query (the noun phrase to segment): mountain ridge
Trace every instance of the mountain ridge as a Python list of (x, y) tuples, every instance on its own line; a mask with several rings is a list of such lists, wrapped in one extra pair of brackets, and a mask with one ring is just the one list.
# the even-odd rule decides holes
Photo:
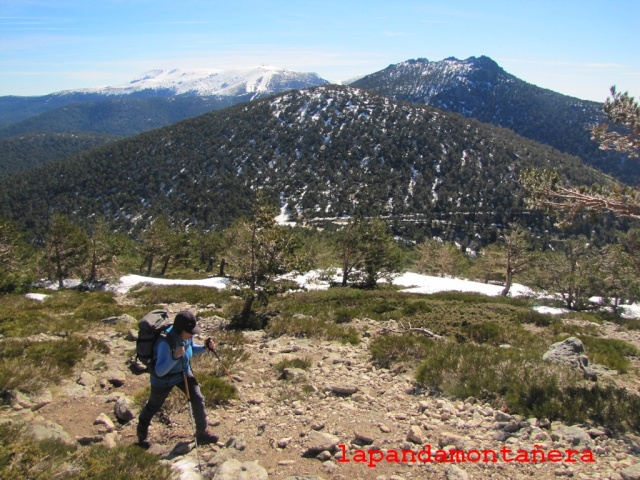
[(235, 96), (255, 93), (254, 98), (258, 98), (262, 95), (280, 91), (286, 83), (287, 88), (303, 88), (330, 83), (314, 73), (300, 73), (273, 66), (261, 66), (257, 67), (225, 70), (211, 69), (183, 70), (178, 68), (169, 70), (159, 69), (149, 71), (127, 83), (114, 86), (89, 88), (59, 92), (59, 94), (88, 93), (108, 95), (128, 95), (144, 92), (169, 92), (174, 95), (220, 96)]
[(526, 82), (507, 72), (489, 57), (481, 56), (460, 60), (454, 57), (449, 57), (441, 61), (430, 61), (424, 58), (412, 59), (392, 65), (352, 82), (351, 86), (368, 89), (396, 100), (433, 106), (498, 126), (508, 128), (523, 136), (553, 147), (563, 152), (578, 156), (586, 163), (631, 184), (640, 180), (640, 167), (623, 155), (599, 150), (597, 143), (591, 140), (590, 127), (605, 120), (603, 104), (564, 95)]
[(433, 228), (450, 228), (433, 222), (449, 218), (462, 223), (469, 218), (468, 235), (485, 235), (484, 228), (494, 223), (502, 223), (525, 210), (517, 180), (519, 170), (529, 167), (556, 167), (576, 183), (606, 182), (605, 177), (583, 166), (580, 160), (493, 126), (436, 108), (398, 102), (366, 90), (333, 85), (292, 91), (207, 114), (120, 141), (0, 182), (0, 215), (25, 223), (25, 208), (31, 213), (30, 226), (41, 230), (51, 210), (87, 218), (100, 213), (116, 221), (127, 230), (143, 228), (154, 218), (163, 214), (207, 229), (227, 226), (237, 217), (248, 214), (256, 191), (262, 190), (292, 213), (291, 221), (299, 222), (357, 214), (386, 217), (399, 223), (398, 230), (427, 231)]

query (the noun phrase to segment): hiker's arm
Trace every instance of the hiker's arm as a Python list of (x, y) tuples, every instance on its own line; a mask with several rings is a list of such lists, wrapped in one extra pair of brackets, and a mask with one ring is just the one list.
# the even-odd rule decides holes
[(196, 355), (204, 353), (207, 350), (205, 346), (203, 345), (199, 345), (192, 341), (192, 349), (194, 354)]
[(167, 374), (175, 365), (181, 359), (173, 359), (171, 349), (167, 341), (159, 341), (157, 347), (157, 359), (155, 367), (156, 376), (161, 377)]

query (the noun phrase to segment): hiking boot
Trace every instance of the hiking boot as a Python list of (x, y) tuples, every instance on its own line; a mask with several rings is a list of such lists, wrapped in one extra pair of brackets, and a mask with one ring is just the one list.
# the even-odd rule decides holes
[(206, 430), (196, 435), (196, 438), (199, 445), (214, 444), (216, 444), (219, 438), (218, 436), (214, 434), (208, 429), (206, 429)]
[(151, 447), (151, 443), (147, 440), (138, 438), (138, 442), (136, 445), (145, 450), (147, 450)]
[(146, 449), (150, 448), (151, 444), (147, 439), (148, 434), (148, 430), (146, 428), (142, 427), (139, 425), (137, 429), (137, 435), (138, 441), (137, 445), (146, 450)]

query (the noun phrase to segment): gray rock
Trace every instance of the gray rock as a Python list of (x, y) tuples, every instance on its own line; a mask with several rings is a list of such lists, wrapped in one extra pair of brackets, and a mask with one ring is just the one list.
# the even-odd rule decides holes
[(126, 380), (126, 375), (124, 372), (117, 370), (110, 370), (102, 374), (103, 378), (107, 380), (110, 384), (116, 387), (119, 387), (125, 384)]
[(450, 445), (454, 445), (458, 449), (466, 449), (467, 442), (470, 440), (468, 437), (463, 436), (450, 432), (442, 431), (438, 440), (438, 443), (441, 448)]
[(212, 480), (268, 480), (268, 473), (263, 467), (254, 462), (241, 462), (236, 459), (231, 459), (224, 462), (219, 468)]
[(359, 429), (354, 432), (355, 440), (357, 444), (364, 445), (369, 445), (375, 443), (375, 438), (373, 434), (369, 430)]
[(308, 476), (290, 476), (283, 479), (284, 480), (325, 480), (324, 478), (316, 475), (310, 475)]
[(589, 447), (593, 445), (593, 442), (590, 436), (586, 430), (576, 426), (568, 426), (561, 424), (554, 424), (552, 429), (554, 433), (572, 445), (577, 446)]
[(121, 324), (130, 324), (137, 323), (137, 320), (131, 316), (124, 313), (123, 315), (105, 318), (101, 320), (102, 323), (110, 325)]
[(126, 397), (122, 397), (114, 404), (114, 413), (117, 419), (121, 422), (126, 423), (130, 421), (135, 418), (135, 414), (132, 409), (132, 402)]
[(104, 435), (103, 442), (104, 445), (109, 448), (115, 448), (117, 445), (117, 438), (118, 436), (116, 432), (109, 432)]
[(447, 480), (469, 480), (469, 474), (461, 468), (455, 465), (449, 465), (446, 470)]
[(314, 456), (325, 450), (332, 452), (336, 449), (340, 441), (337, 436), (326, 433), (324, 433), (312, 430), (306, 438), (305, 445), (306, 450), (305, 452), (305, 456)]
[(352, 395), (358, 391), (358, 387), (357, 387), (353, 385), (331, 385), (330, 388), (332, 393), (336, 394), (337, 395), (348, 396)]
[(99, 435), (86, 435), (88, 436), (84, 436), (76, 437), (76, 442), (80, 444), (81, 445), (85, 446), (102, 442), (103, 440), (103, 436)]
[(239, 451), (243, 451), (246, 447), (246, 443), (245, 439), (241, 437), (231, 436), (227, 441), (225, 444), (225, 448), (229, 448), (227, 449), (233, 448)]
[(59, 440), (70, 445), (75, 443), (69, 434), (65, 431), (63, 427), (56, 423), (52, 422), (44, 422), (44, 423), (32, 425), (30, 429), (33, 435), (36, 440), (45, 440), (50, 439)]
[(295, 382), (303, 382), (307, 380), (307, 375), (304, 369), (296, 368), (292, 367), (290, 368), (285, 368), (282, 373), (283, 378), (290, 381)]
[(235, 458), (236, 453), (232, 450), (225, 448), (215, 454), (208, 462), (208, 466), (213, 466), (213, 467), (221, 465), (227, 461), (231, 459)]
[(78, 384), (87, 387), (91, 387), (95, 386), (97, 382), (97, 378), (93, 375), (87, 371), (83, 371), (80, 375), (77, 381)]
[(48, 389), (38, 394), (27, 394), (16, 390), (11, 392), (11, 404), (14, 409), (29, 409), (35, 411), (52, 402), (53, 398), (51, 393)]
[(581, 370), (584, 374), (586, 378), (593, 380), (598, 379), (592, 368), (588, 366), (589, 361), (586, 355), (583, 343), (577, 337), (570, 337), (563, 341), (553, 344), (543, 356), (543, 360), (567, 365), (573, 368)]
[(102, 413), (94, 420), (93, 424), (96, 425), (101, 425), (107, 433), (108, 432), (112, 432), (115, 430), (115, 426), (112, 420), (106, 414)]
[(639, 463), (626, 468), (620, 472), (621, 477), (625, 480), (640, 480), (640, 463)]
[(412, 425), (409, 430), (407, 434), (406, 440), (413, 443), (420, 445), (424, 443), (423, 432), (422, 428), (416, 425)]

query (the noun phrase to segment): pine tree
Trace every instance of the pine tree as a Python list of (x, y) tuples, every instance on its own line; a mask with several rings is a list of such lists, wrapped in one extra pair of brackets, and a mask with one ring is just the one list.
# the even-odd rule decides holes
[(251, 218), (236, 221), (224, 234), (226, 249), (225, 259), (235, 284), (241, 292), (244, 299), (243, 308), (233, 323), (238, 329), (256, 326), (261, 327), (263, 322), (252, 322), (253, 305), (256, 300), (266, 306), (271, 296), (284, 291), (289, 284), (279, 279), (279, 276), (304, 269), (306, 261), (302, 251), (302, 243), (290, 228), (276, 224), (277, 209), (267, 203), (264, 198), (259, 197), (254, 206)]
[(57, 279), (59, 288), (64, 288), (64, 279), (75, 275), (81, 274), (81, 269), (88, 257), (88, 238), (86, 232), (67, 217), (59, 214), (56, 214), (52, 217), (45, 241), (47, 271), (49, 271), (49, 277)]
[[(521, 176), (521, 182), (530, 195), (529, 201), (532, 206), (575, 215), (583, 211), (600, 213), (608, 210), (618, 216), (640, 219), (640, 189), (618, 185), (609, 186), (577, 187), (568, 186), (556, 170), (525, 170)], [(638, 158), (640, 151), (640, 106), (636, 100), (627, 93), (620, 93), (612, 86), (611, 91), (612, 97), (605, 102), (604, 111), (611, 123), (622, 128), (622, 131), (610, 130), (608, 123), (594, 127), (592, 138), (600, 143), (601, 148), (605, 150), (615, 150), (628, 154), (630, 158)]]
[(33, 253), (24, 240), (14, 223), (0, 218), (0, 293), (8, 293), (16, 291), (29, 283), (33, 278), (33, 270), (30, 265), (32, 263)]

